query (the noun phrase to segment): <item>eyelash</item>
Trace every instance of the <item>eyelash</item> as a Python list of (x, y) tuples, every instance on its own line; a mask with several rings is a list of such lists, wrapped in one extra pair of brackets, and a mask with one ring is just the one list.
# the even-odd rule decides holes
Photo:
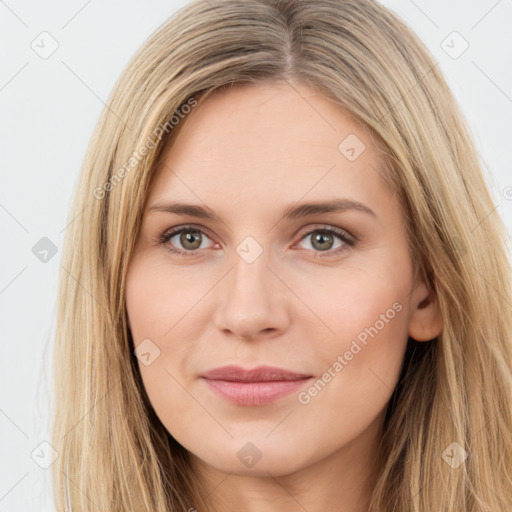
[[(316, 232), (327, 233), (336, 237), (342, 241), (343, 245), (335, 250), (329, 250), (325, 251), (325, 255), (320, 251), (315, 251), (315, 257), (330, 257), (344, 251), (349, 249), (355, 245), (355, 239), (344, 231), (338, 228), (328, 226), (320, 228), (316, 228), (308, 232), (300, 238), (299, 242)], [(163, 232), (158, 239), (158, 245), (166, 245), (172, 238), (178, 234), (189, 231), (196, 231), (207, 236), (201, 229), (192, 225), (186, 225)], [(179, 257), (189, 257), (194, 256), (202, 249), (197, 249), (193, 251), (180, 251), (168, 245), (167, 251)]]

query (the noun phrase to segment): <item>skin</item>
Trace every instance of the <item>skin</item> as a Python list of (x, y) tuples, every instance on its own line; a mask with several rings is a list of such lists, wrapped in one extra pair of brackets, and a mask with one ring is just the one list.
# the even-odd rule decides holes
[[(420, 341), (432, 340), (443, 329), (438, 304), (421, 279), (415, 281), (403, 217), (398, 201), (380, 175), (382, 158), (364, 127), (320, 93), (303, 84), (280, 82), (270, 85), (241, 85), (216, 92), (187, 116), (172, 147), (166, 152), (148, 193), (140, 235), (128, 269), (126, 295), (129, 323), (135, 347), (148, 338), (161, 353), (147, 366), (138, 362), (143, 381), (153, 407), (169, 433), (190, 452), (193, 470), (206, 489), (213, 511), (328, 511), (361, 512), (367, 510), (370, 471), (381, 436), (385, 410), (399, 376), (408, 336)], [(351, 343), (397, 302), (401, 308), (361, 349), (307, 404), (300, 403), (297, 392), (263, 406), (236, 406), (213, 393), (199, 374), (230, 363), (250, 368), (270, 364), (319, 378), (351, 347)], [(376, 216), (355, 209), (280, 220), (285, 207), (301, 202), (319, 202), (341, 197), (365, 204)], [(150, 207), (170, 200), (207, 206), (220, 217), (220, 221), (154, 210)], [(201, 230), (197, 246), (177, 235), (164, 244), (157, 243), (163, 232), (189, 224)], [(365, 150), (352, 162), (337, 147), (351, 133), (365, 144)], [(326, 225), (342, 229), (356, 239), (353, 247), (328, 234), (323, 246), (314, 242)], [(236, 249), (250, 235), (264, 251), (250, 264), (240, 256)], [(262, 456), (251, 468), (244, 465), (236, 454), (250, 441)], [(197, 247), (195, 255), (182, 258), (169, 252), (168, 248), (191, 252)]]

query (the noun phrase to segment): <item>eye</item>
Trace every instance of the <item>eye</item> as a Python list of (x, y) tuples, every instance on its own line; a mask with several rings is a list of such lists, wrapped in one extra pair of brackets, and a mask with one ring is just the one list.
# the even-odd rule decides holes
[[(354, 238), (344, 231), (340, 229), (326, 226), (327, 227), (318, 228), (308, 232), (308, 233), (301, 238), (300, 243), (308, 239), (312, 250), (318, 253), (327, 253), (326, 256), (336, 255), (345, 250), (353, 246), (355, 242)], [(324, 254), (317, 254), (321, 257), (324, 257)], [(338, 245), (336, 247), (336, 241), (338, 241)]]
[[(165, 232), (158, 238), (158, 244), (167, 245), (167, 250), (172, 253), (182, 257), (193, 256), (201, 249), (205, 248), (203, 244), (205, 239), (209, 239), (202, 230), (193, 226), (182, 226), (184, 227), (174, 228)], [(181, 247), (184, 249), (176, 248), (176, 246)], [(177, 239), (174, 242), (173, 239)]]
[[(159, 245), (166, 245), (169, 252), (180, 257), (194, 256), (202, 249), (206, 248), (203, 242), (209, 238), (201, 228), (190, 225), (170, 229), (162, 234), (158, 239)], [(311, 250), (316, 252), (315, 256), (324, 257), (336, 255), (346, 250), (355, 244), (355, 239), (345, 231), (338, 228), (328, 226), (324, 226), (310, 231), (301, 238), (299, 243), (310, 239)]]

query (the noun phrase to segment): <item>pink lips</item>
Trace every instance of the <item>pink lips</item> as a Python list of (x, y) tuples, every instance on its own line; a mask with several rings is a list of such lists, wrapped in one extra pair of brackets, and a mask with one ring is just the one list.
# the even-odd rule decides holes
[(239, 405), (262, 405), (270, 403), (297, 390), (305, 384), (312, 376), (307, 374), (292, 372), (277, 367), (261, 366), (248, 371), (238, 366), (230, 365), (211, 370), (201, 375), (212, 390), (229, 401)]

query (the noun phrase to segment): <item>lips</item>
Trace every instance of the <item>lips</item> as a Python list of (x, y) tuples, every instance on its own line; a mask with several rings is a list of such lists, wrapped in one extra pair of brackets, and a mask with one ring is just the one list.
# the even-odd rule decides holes
[(241, 367), (233, 365), (229, 365), (205, 372), (202, 376), (210, 380), (221, 380), (235, 382), (258, 382), (281, 381), (292, 381), (299, 380), (311, 377), (311, 375), (293, 372), (276, 367), (268, 366), (261, 366), (253, 369), (247, 370)]
[(275, 401), (299, 389), (313, 377), (309, 374), (294, 372), (277, 367), (263, 366), (252, 369), (246, 369), (233, 365), (229, 365), (204, 372), (201, 376), (213, 392), (227, 400), (238, 405), (254, 406), (267, 404)]

